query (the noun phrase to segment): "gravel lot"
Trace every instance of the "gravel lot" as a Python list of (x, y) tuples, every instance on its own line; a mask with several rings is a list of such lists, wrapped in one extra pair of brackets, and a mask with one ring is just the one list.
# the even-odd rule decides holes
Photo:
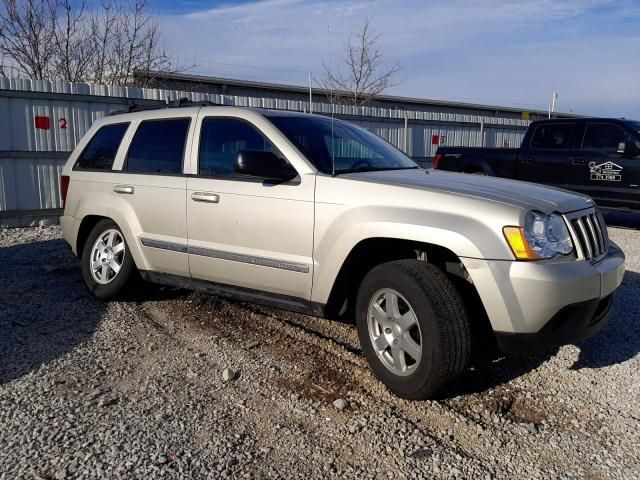
[[(438, 401), (406, 402), (391, 396), (369, 373), (352, 325), (303, 316), (180, 290), (145, 287), (125, 301), (104, 304), (89, 296), (83, 285), (78, 264), (61, 239), (58, 227), (0, 230), (0, 479), (125, 478), (488, 478), (640, 478), (640, 216), (614, 214), (607, 220), (623, 228), (610, 228), (610, 235), (627, 253), (627, 274), (616, 298), (612, 321), (600, 334), (584, 343), (530, 358), (477, 356), (469, 369)], [(345, 399), (346, 406), (333, 404), (336, 399)]]

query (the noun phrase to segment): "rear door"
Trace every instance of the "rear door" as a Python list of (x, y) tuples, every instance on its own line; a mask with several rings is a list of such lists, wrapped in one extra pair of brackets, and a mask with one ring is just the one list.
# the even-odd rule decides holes
[(111, 214), (124, 216), (123, 222), (132, 230), (130, 234), (140, 245), (150, 270), (185, 276), (189, 275), (188, 260), (186, 252), (187, 235), (186, 222), (186, 177), (183, 173), (183, 164), (188, 147), (189, 131), (193, 123), (191, 115), (183, 110), (173, 112), (164, 110), (160, 112), (146, 112), (144, 119), (133, 122), (133, 132), (123, 161), (114, 171), (110, 204)]
[(575, 152), (574, 148), (576, 128), (575, 122), (563, 122), (553, 123), (543, 122), (535, 126), (529, 144), (522, 146), (518, 160), (518, 179), (560, 187), (567, 187), (567, 177), (571, 168), (571, 158)]
[(575, 156), (570, 177), (572, 188), (593, 197), (598, 204), (613, 206), (623, 206), (639, 208), (640, 204), (640, 157), (631, 158), (618, 152), (618, 147), (621, 142), (632, 142), (636, 140), (633, 134), (622, 126), (616, 123), (597, 120), (586, 124), (581, 143), (581, 149)]

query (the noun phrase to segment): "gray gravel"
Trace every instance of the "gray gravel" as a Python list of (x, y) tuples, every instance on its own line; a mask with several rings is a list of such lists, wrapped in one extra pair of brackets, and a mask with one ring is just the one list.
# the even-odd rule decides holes
[(613, 217), (609, 220), (629, 228), (610, 228), (610, 235), (627, 253), (627, 274), (615, 302), (613, 321), (599, 335), (581, 344), (529, 358), (478, 356), (466, 373), (438, 401), (410, 402), (394, 398), (372, 377), (360, 353), (354, 326), (172, 289), (142, 287), (123, 302), (102, 303), (89, 296), (82, 283), (78, 265), (62, 240), (57, 227), (0, 230), (0, 479), (33, 478), (428, 478), (640, 478), (640, 317), (638, 306), (640, 287), (640, 222), (637, 217)]

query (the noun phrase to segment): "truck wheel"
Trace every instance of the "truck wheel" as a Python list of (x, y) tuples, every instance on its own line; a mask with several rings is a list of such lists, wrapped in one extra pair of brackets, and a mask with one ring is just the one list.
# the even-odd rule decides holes
[(446, 275), (433, 265), (417, 260), (400, 260), (382, 264), (374, 268), (365, 276), (359, 289), (356, 308), (358, 332), (363, 351), (375, 375), (395, 394), (405, 399), (424, 399), (432, 397), (441, 387), (463, 371), (467, 363), (470, 349), (470, 329), (468, 317), (460, 295)]
[(117, 295), (127, 283), (130, 278), (135, 266), (123, 234), (117, 224), (111, 220), (105, 219), (97, 223), (89, 235), (83, 249), (81, 260), (81, 271), (87, 288), (97, 297), (104, 300), (110, 299)]

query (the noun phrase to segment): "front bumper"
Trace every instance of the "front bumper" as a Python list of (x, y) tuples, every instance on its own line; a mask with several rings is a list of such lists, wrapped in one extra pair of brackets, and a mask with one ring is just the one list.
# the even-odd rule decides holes
[(596, 299), (567, 306), (560, 310), (539, 332), (530, 333), (495, 332), (497, 342), (501, 350), (506, 353), (519, 354), (533, 353), (545, 350), (552, 347), (578, 342), (593, 335), (606, 325), (610, 317), (613, 300), (613, 294), (601, 299)]
[(621, 284), (625, 269), (624, 264), (625, 258), (623, 252), (611, 241), (607, 256), (595, 264), (585, 260), (568, 261), (562, 260), (535, 262), (496, 261), (467, 259), (463, 260), (482, 300), (501, 348), (509, 352), (527, 352), (579, 341), (595, 333), (606, 324), (610, 314), (613, 292)]

